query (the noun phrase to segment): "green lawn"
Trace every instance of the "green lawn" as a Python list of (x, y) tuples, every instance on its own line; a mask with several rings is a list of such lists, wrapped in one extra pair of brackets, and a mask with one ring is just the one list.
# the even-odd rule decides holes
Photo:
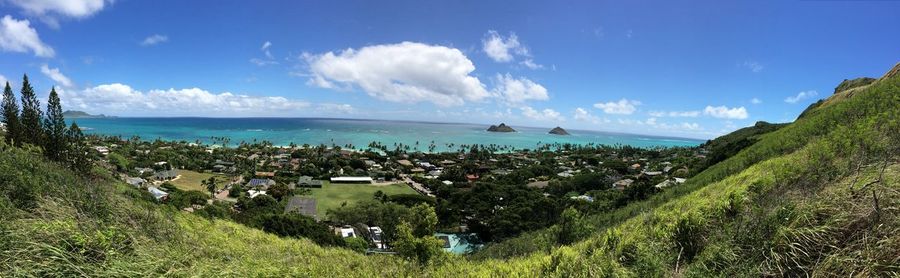
[(178, 170), (179, 178), (170, 182), (178, 188), (182, 190), (193, 190), (198, 191), (207, 192), (207, 189), (202, 184), (202, 182), (210, 177), (215, 176), (217, 177), (217, 184), (218, 188), (223, 188), (229, 179), (221, 174), (202, 173), (186, 170)]
[(390, 195), (399, 194), (419, 194), (405, 184), (395, 184), (383, 186), (379, 186), (364, 184), (332, 184), (325, 180), (322, 188), (317, 188), (311, 189), (311, 194), (317, 201), (317, 213), (320, 217), (324, 217), (329, 209), (339, 208), (345, 201), (349, 205), (356, 201), (372, 199), (375, 192), (380, 190), (386, 194)]

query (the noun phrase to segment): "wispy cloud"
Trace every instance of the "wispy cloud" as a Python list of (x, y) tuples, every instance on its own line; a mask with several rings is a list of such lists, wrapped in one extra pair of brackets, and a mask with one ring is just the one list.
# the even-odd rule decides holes
[(270, 41), (265, 41), (260, 48), (260, 51), (262, 51), (266, 58), (263, 59), (259, 58), (253, 58), (248, 61), (258, 66), (263, 66), (279, 64), (274, 58), (274, 57), (270, 51), (272, 44)]
[(615, 102), (597, 103), (593, 105), (596, 108), (603, 110), (607, 114), (613, 114), (628, 115), (632, 114), (637, 110), (635, 106), (641, 105), (641, 101), (629, 100), (624, 98)]
[(574, 120), (579, 121), (589, 122), (593, 124), (605, 123), (609, 123), (610, 121), (609, 119), (603, 118), (598, 117), (592, 114), (586, 109), (579, 107), (575, 109), (573, 117)]
[(749, 113), (747, 111), (745, 107), (738, 107), (730, 108), (726, 106), (717, 106), (715, 107), (711, 106), (707, 106), (704, 110), (704, 114), (717, 118), (732, 119), (745, 119), (749, 117)]
[(763, 101), (758, 98), (753, 97), (750, 101), (753, 104), (761, 104), (762, 102)]
[(166, 42), (170, 39), (167, 36), (158, 34), (154, 34), (146, 38), (142, 41), (140, 43), (141, 46), (151, 46)]
[(653, 117), (698, 117), (701, 113), (701, 111), (667, 111), (669, 112), (663, 111), (652, 111), (647, 113)]
[(539, 121), (551, 121), (556, 122), (565, 121), (565, 118), (558, 112), (552, 109), (544, 109), (540, 111), (528, 106), (525, 106), (520, 108), (522, 115), (528, 118)]
[(43, 64), (41, 67), (41, 72), (59, 85), (63, 87), (72, 87), (73, 85), (72, 81), (68, 77), (61, 73), (58, 68), (49, 68), (47, 64)]
[(749, 60), (744, 62), (741, 66), (748, 69), (753, 72), (756, 73), (763, 71), (765, 68), (765, 66), (756, 61), (751, 61)]
[(784, 101), (787, 103), (794, 104), (803, 100), (815, 97), (818, 95), (817, 91), (813, 90), (809, 90), (811, 91), (804, 91), (800, 92), (795, 96), (787, 97)]
[(482, 49), (487, 55), (490, 58), (496, 62), (506, 63), (516, 61), (517, 57), (521, 59), (518, 64), (532, 70), (543, 69), (544, 66), (535, 62), (529, 50), (524, 44), (520, 43), (516, 33), (511, 33), (506, 37), (493, 30), (489, 30), (482, 40)]

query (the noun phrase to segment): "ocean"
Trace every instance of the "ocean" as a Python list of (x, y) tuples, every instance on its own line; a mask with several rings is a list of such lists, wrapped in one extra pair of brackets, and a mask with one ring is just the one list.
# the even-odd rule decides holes
[(86, 134), (99, 134), (126, 137), (138, 136), (143, 140), (153, 140), (157, 139), (222, 144), (214, 138), (229, 138), (229, 146), (235, 146), (241, 142), (253, 142), (268, 141), (275, 145), (286, 146), (291, 144), (328, 145), (344, 146), (349, 144), (358, 149), (365, 149), (373, 140), (392, 149), (395, 144), (409, 145), (411, 150), (429, 151), (429, 145), (434, 144), (434, 151), (453, 151), (463, 144), (472, 144), (509, 146), (518, 149), (532, 149), (541, 144), (561, 143), (607, 145), (628, 145), (639, 147), (697, 146), (705, 140), (577, 130), (566, 130), (572, 135), (564, 136), (548, 134), (550, 128), (512, 127), (519, 132), (511, 133), (486, 132), (488, 126), (473, 124), (344, 119), (298, 118), (78, 118), (69, 120), (77, 122)]

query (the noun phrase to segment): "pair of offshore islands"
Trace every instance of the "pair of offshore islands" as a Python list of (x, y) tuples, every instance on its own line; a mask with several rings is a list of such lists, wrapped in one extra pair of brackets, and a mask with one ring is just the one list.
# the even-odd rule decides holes
[[(499, 125), (492, 125), (486, 130), (489, 132), (515, 132), (517, 131), (507, 125), (506, 126), (504, 122)], [(548, 132), (549, 134), (560, 135), (570, 135), (567, 131), (562, 128), (558, 126)]]

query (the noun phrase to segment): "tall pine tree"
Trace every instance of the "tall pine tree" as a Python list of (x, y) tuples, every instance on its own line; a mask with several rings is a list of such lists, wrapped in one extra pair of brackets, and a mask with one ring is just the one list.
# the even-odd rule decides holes
[(9, 83), (10, 82), (6, 82), (3, 94), (2, 105), (2, 121), (5, 125), (7, 130), (5, 139), (8, 144), (17, 146), (21, 144), (21, 126), (18, 115), (19, 111), (18, 105)]
[(68, 146), (66, 150), (66, 156), (65, 160), (69, 163), (71, 168), (76, 171), (82, 173), (86, 173), (91, 169), (91, 164), (88, 155), (88, 150), (81, 130), (74, 121), (67, 131), (66, 135)]
[(21, 124), (21, 136), (23, 143), (30, 143), (36, 145), (42, 145), (43, 140), (43, 129), (41, 123), (42, 113), (40, 109), (40, 103), (35, 94), (33, 89), (30, 84), (26, 74), (23, 78), (21, 93), (22, 105), (22, 109), (20, 118)]
[(45, 134), (44, 141), (44, 154), (50, 159), (56, 161), (63, 161), (65, 158), (65, 154), (67, 147), (67, 132), (60, 100), (55, 88), (52, 88), (48, 98), (47, 108), (46, 112), (47, 116), (44, 120), (44, 130)]

